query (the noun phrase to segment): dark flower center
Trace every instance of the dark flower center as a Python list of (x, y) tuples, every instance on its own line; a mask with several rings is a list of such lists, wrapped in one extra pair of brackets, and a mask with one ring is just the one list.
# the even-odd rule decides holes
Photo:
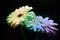
[(24, 14), (19, 14), (18, 17), (20, 17)]

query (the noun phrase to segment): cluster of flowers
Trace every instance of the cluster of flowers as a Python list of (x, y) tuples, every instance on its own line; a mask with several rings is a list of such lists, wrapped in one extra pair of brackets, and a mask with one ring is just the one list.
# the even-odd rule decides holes
[(11, 27), (15, 28), (20, 24), (21, 25), (25, 25), (27, 29), (32, 30), (34, 30), (34, 32), (39, 32), (40, 31), (48, 33), (52, 33), (55, 34), (55, 31), (59, 30), (53, 26), (58, 25), (57, 23), (54, 23), (54, 21), (49, 19), (49, 17), (42, 18), (44, 17), (40, 16), (34, 15), (36, 14), (32, 11), (29, 11), (34, 8), (27, 6), (23, 6), (21, 7), (18, 9), (17, 9), (8, 16), (6, 20), (7, 20), (7, 23), (11, 25)]

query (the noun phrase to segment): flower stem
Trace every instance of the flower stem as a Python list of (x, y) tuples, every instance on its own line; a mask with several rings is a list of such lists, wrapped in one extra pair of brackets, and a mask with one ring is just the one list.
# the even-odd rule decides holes
[(25, 38), (24, 32), (21, 26), (21, 32), (23, 40), (27, 40)]

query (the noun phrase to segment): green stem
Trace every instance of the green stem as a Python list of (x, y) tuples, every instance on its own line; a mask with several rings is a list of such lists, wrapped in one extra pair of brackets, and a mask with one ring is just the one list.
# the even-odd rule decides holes
[(27, 40), (25, 38), (24, 32), (21, 26), (21, 32), (23, 40)]

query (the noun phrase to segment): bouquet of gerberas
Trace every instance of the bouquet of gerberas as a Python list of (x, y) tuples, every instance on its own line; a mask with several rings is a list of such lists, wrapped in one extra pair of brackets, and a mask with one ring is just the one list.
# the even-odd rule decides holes
[[(48, 34), (52, 33), (55, 34), (55, 31), (59, 30), (53, 26), (58, 25), (57, 23), (54, 23), (54, 21), (50, 19), (49, 18), (49, 17), (42, 18), (44, 17), (35, 15), (35, 12), (34, 12), (30, 10), (34, 8), (27, 6), (23, 6), (21, 7), (18, 9), (17, 9), (8, 16), (6, 20), (7, 20), (7, 23), (11, 25), (11, 27), (15, 28), (19, 25), (22, 25), (28, 29), (29, 30), (34, 30), (34, 32), (39, 32), (39, 31), (48, 33)], [(24, 25), (25, 25), (26, 26), (24, 26)]]

